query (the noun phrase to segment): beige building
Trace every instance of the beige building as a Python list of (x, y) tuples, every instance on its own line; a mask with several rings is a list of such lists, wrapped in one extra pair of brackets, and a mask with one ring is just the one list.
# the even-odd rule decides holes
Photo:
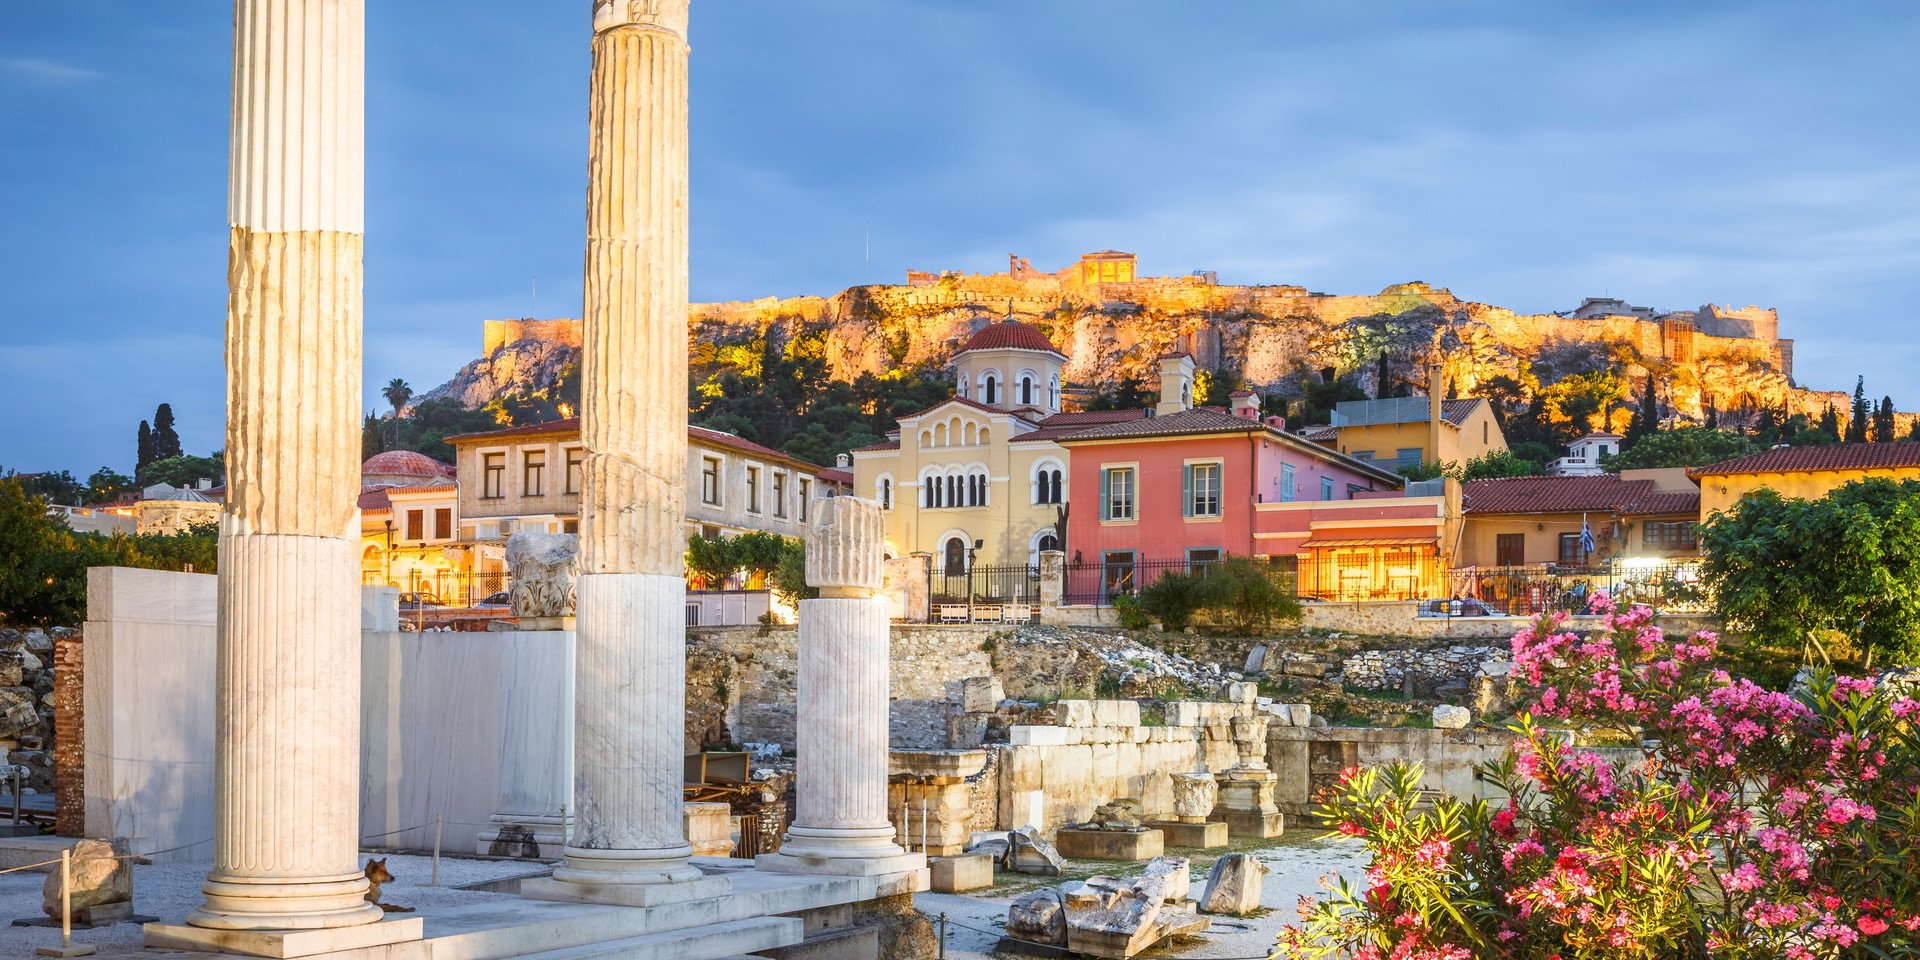
[(1688, 474), (1701, 485), (1701, 517), (1710, 518), (1716, 513), (1730, 511), (1745, 494), (1764, 488), (1774, 490), (1786, 498), (1820, 499), (1849, 482), (1871, 478), (1897, 480), (1920, 480), (1920, 443), (1860, 443), (1777, 448), (1717, 464), (1689, 469)]
[[(483, 575), (504, 572), (504, 541), (517, 531), (577, 532), (585, 454), (577, 417), (562, 420), (451, 437), (447, 442), (455, 448), (460, 480), (457, 509), (460, 539), (480, 544), (474, 569)], [(698, 427), (688, 427), (687, 534), (721, 538), (755, 530), (802, 538), (811, 520), (813, 498), (838, 495), (844, 488), (844, 472), (804, 462), (731, 434)]]
[(358, 503), (361, 519), (363, 584), (393, 586), (405, 593), (416, 593), (433, 602), (463, 606), (505, 589), (505, 582), (476, 580), (467, 575), (473, 568), (470, 544), (460, 540), (458, 517), (458, 487), (452, 467), (413, 451), (386, 451), (364, 461), (361, 468), (362, 488)]
[[(1681, 468), (1589, 476), (1521, 477), (1468, 481), (1464, 486), (1465, 529), (1455, 567), (1503, 568), (1547, 564), (1559, 567), (1587, 567), (1612, 560), (1659, 561), (1697, 557), (1696, 529), (1700, 518), (1701, 493)], [(1582, 539), (1583, 526), (1593, 537), (1590, 551)]]
[[(888, 556), (929, 553), (936, 573), (964, 573), (969, 559), (981, 564), (1032, 564), (1040, 551), (1059, 547), (1059, 531), (1070, 497), (1067, 454), (1057, 439), (1096, 425), (1144, 418), (1145, 410), (1069, 413), (1061, 411), (1062, 371), (1067, 359), (1037, 328), (1009, 319), (981, 329), (953, 358), (957, 396), (902, 419), (885, 443), (854, 451), (855, 492), (880, 501), (885, 511)], [(1191, 363), (1186, 391), (1191, 396)]]
[(1390, 470), (1427, 463), (1463, 465), (1484, 455), (1509, 449), (1490, 404), (1483, 398), (1441, 400), (1436, 429), (1432, 398), (1420, 397), (1342, 402), (1334, 409), (1331, 425), (1303, 430), (1305, 436), (1357, 459), (1377, 463)]

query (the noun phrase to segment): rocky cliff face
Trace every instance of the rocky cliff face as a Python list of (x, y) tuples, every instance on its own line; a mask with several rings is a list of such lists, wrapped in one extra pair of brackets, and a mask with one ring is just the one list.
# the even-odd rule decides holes
[[(819, 336), (834, 377), (844, 379), (919, 364), (943, 365), (973, 331), (1008, 314), (1040, 327), (1070, 356), (1067, 380), (1086, 389), (1106, 390), (1123, 381), (1151, 381), (1156, 359), (1173, 348), (1190, 351), (1201, 368), (1237, 375), (1262, 391), (1297, 397), (1302, 379), (1323, 370), (1358, 371), (1371, 389), (1379, 356), (1386, 352), (1397, 380), (1423, 384), (1417, 358), (1439, 346), (1453, 390), (1466, 395), (1494, 376), (1531, 374), (1546, 384), (1570, 374), (1612, 366), (1637, 379), (1651, 373), (1661, 382), (1663, 399), (1684, 415), (1699, 418), (1709, 402), (1723, 412), (1764, 406), (1816, 414), (1829, 402), (1844, 410), (1846, 394), (1804, 390), (1791, 381), (1792, 343), (1762, 336), (1710, 335), (1682, 317), (1531, 315), (1456, 298), (1450, 291), (1420, 283), (1396, 285), (1373, 295), (1333, 296), (1290, 286), (1225, 286), (1200, 277), (1159, 278), (1075, 288), (1052, 278), (994, 276), (946, 276), (922, 285), (856, 287), (832, 296), (695, 305), (690, 316), (692, 345), (718, 347)], [(471, 407), (512, 389), (543, 386), (578, 357), (578, 325), (489, 321), (489, 353), (427, 396), (450, 396)]]

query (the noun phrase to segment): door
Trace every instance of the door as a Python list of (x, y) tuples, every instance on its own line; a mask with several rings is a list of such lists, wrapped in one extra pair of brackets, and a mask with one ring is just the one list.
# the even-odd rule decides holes
[(1524, 548), (1525, 534), (1498, 534), (1496, 545), (1496, 565), (1502, 567), (1512, 567), (1525, 565)]

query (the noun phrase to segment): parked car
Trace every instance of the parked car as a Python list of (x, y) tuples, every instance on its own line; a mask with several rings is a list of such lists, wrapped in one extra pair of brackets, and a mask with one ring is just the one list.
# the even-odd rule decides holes
[(510, 594), (506, 592), (496, 592), (485, 597), (472, 606), (476, 609), (505, 609), (511, 607)]
[(399, 607), (403, 612), (437, 608), (444, 608), (446, 605), (426, 595), (418, 593), (401, 593), (399, 597)]

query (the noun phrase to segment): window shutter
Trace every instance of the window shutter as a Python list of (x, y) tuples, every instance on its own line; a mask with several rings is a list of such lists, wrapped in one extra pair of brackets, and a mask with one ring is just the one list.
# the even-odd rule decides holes
[(1183, 517), (1193, 517), (1194, 469), (1193, 464), (1183, 466), (1182, 505)]
[(1103, 468), (1100, 472), (1100, 489), (1099, 493), (1100, 505), (1099, 510), (1100, 520), (1111, 520), (1110, 472)]

